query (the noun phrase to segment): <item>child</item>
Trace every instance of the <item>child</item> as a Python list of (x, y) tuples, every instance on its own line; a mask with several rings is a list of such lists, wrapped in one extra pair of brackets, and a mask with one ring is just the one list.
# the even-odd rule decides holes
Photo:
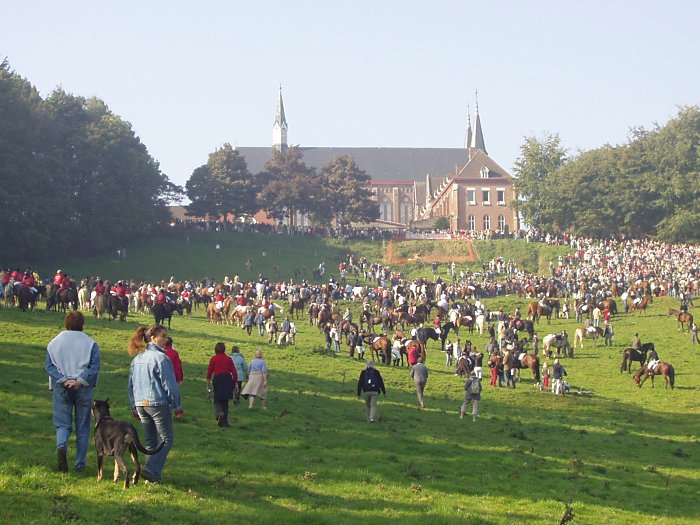
[[(167, 356), (170, 360), (172, 364), (178, 386), (181, 387), (183, 380), (183, 373), (182, 364), (178, 352), (174, 349), (172, 338), (168, 336), (164, 348)], [(176, 420), (180, 420), (184, 414), (183, 410), (175, 410), (175, 416)]]
[(541, 388), (542, 390), (543, 388), (546, 392), (549, 388), (549, 382), (550, 372), (549, 365), (547, 360), (545, 360), (543, 364), (542, 369), (543, 384)]

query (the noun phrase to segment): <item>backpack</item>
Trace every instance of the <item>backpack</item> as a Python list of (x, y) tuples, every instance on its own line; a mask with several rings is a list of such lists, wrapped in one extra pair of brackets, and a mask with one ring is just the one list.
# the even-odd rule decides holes
[(468, 390), (467, 390), (469, 394), (480, 394), (480, 393), (482, 389), (481, 382), (478, 378), (474, 377), (473, 379), (472, 377)]

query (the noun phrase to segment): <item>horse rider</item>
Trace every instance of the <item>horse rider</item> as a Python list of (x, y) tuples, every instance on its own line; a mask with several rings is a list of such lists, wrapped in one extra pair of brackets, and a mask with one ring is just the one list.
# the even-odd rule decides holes
[(631, 340), (631, 341), (630, 345), (632, 349), (639, 351), (641, 351), (642, 345), (641, 341), (638, 335), (638, 333), (635, 333)]
[(98, 279), (94, 287), (94, 292), (95, 290), (96, 295), (105, 295), (106, 289), (101, 279)]
[(161, 288), (158, 293), (155, 302), (155, 304), (160, 304), (164, 305), (167, 304), (168, 300), (167, 295), (166, 297), (165, 289)]
[(647, 372), (650, 376), (654, 374), (654, 370), (656, 366), (660, 361), (660, 359), (654, 347), (652, 347), (648, 355), (648, 358), (646, 364), (647, 368)]
[(53, 283), (55, 287), (60, 287), (65, 277), (62, 271), (59, 268), (56, 273), (53, 279)]
[(36, 281), (30, 269), (28, 269), (24, 274), (21, 283), (23, 288), (28, 288), (35, 296), (38, 292), (36, 286)]

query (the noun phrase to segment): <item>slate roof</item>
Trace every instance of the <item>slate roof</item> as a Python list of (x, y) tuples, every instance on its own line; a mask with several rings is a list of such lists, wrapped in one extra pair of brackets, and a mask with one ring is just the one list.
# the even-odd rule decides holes
[[(370, 175), (373, 181), (411, 181), (424, 182), (427, 173), (434, 177), (443, 178), (447, 175), (454, 175), (457, 166), (462, 166), (468, 162), (468, 151), (463, 148), (392, 148), (370, 147), (363, 148), (341, 147), (298, 147), (304, 156), (303, 161), (309, 166), (319, 168), (327, 164), (331, 159), (341, 155), (351, 155), (359, 167)], [(250, 172), (254, 174), (263, 170), (265, 162), (271, 157), (271, 147), (238, 147), (237, 149), (245, 158)]]

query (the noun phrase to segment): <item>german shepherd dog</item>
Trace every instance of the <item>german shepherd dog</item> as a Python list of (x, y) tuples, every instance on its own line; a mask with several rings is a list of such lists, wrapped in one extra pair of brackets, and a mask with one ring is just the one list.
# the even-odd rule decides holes
[(93, 400), (92, 412), (95, 419), (94, 442), (96, 447), (98, 468), (97, 475), (97, 481), (101, 481), (103, 476), (102, 469), (104, 456), (115, 456), (114, 482), (118, 482), (120, 469), (124, 476), (124, 488), (129, 488), (129, 473), (123, 459), (124, 454), (128, 448), (136, 469), (132, 479), (133, 484), (138, 484), (141, 468), (138, 457), (138, 451), (148, 455), (156, 454), (163, 447), (165, 442), (161, 442), (155, 449), (147, 449), (141, 443), (135, 428), (130, 422), (114, 420), (111, 416), (109, 409), (109, 399), (103, 401)]

